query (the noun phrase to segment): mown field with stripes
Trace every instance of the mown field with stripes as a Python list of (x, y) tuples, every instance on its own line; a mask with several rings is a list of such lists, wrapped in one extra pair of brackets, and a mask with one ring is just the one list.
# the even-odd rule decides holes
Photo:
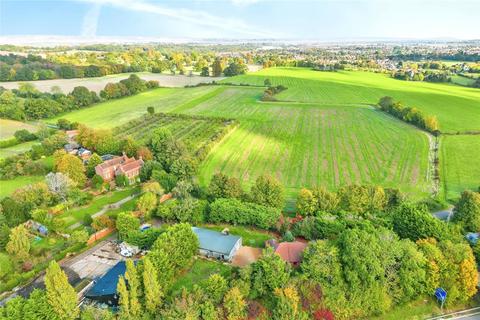
[(460, 193), (466, 189), (477, 190), (480, 188), (480, 135), (446, 135), (441, 138), (441, 148), (440, 159), (443, 196), (447, 199), (454, 199), (458, 197)]
[(348, 104), (357, 103), (376, 104), (381, 97), (389, 95), (411, 107), (415, 107), (431, 115), (436, 115), (439, 121), (441, 131), (452, 133), (472, 131), (480, 131), (480, 90), (473, 88), (462, 87), (454, 84), (446, 84), (397, 80), (392, 78), (385, 74), (352, 71), (324, 72), (301, 68), (268, 68), (255, 73), (222, 80), (232, 83), (246, 83), (258, 85), (263, 85), (265, 79), (269, 78), (273, 85), (283, 85), (289, 88), (276, 96), (282, 100), (334, 104)]
[[(429, 160), (429, 142), (426, 133), (372, 108), (382, 96), (389, 95), (438, 118), (442, 132), (466, 134), (470, 131), (480, 130), (480, 90), (453, 85), (403, 81), (392, 79), (383, 74), (350, 71), (322, 72), (299, 68), (270, 68), (246, 75), (228, 78), (224, 82), (255, 85), (257, 87), (223, 85), (188, 88), (161, 88), (123, 99), (110, 101), (60, 116), (98, 128), (113, 128), (145, 115), (148, 106), (153, 106), (156, 112), (234, 119), (238, 120), (238, 126), (217, 144), (201, 165), (199, 176), (201, 183), (206, 186), (214, 173), (220, 171), (239, 178), (246, 187), (250, 186), (258, 175), (267, 172), (277, 177), (286, 187), (290, 199), (294, 199), (300, 188), (321, 185), (334, 189), (346, 184), (378, 184), (388, 187), (397, 187), (418, 199), (432, 192), (431, 170)], [(441, 164), (440, 171), (443, 194), (448, 198), (456, 197), (463, 189), (475, 187), (478, 155), (473, 147), (479, 145), (480, 135), (463, 138), (448, 137), (440, 143)], [(184, 119), (171, 117), (148, 123), (140, 123), (124, 126), (118, 135), (132, 135), (135, 139), (143, 140), (157, 127), (162, 126), (170, 129), (178, 138), (189, 142), (191, 150), (199, 146), (220, 128), (221, 124), (199, 119)], [(289, 88), (276, 96), (278, 102), (261, 102), (264, 81), (267, 77), (275, 85), (281, 84)]]
[(264, 103), (256, 101), (262, 94), (262, 88), (230, 87), (207, 101), (185, 111), (189, 114), (210, 116), (231, 117), (239, 119), (239, 127), (233, 131), (218, 145), (214, 148), (201, 166), (200, 179), (203, 184), (207, 184), (211, 176), (218, 171), (237, 177), (247, 186), (251, 185), (257, 176), (263, 173), (268, 173), (277, 177), (285, 186), (290, 199), (293, 199), (300, 188), (321, 185), (334, 189), (346, 184), (361, 183), (398, 187), (416, 197), (427, 195), (430, 190), (430, 185), (427, 179), (428, 157), (428, 137), (418, 130), (365, 105), (351, 105), (345, 106), (296, 103)]

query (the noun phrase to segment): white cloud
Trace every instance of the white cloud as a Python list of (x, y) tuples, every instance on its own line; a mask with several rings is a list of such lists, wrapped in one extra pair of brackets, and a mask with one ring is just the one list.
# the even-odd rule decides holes
[(100, 12), (102, 4), (100, 3), (96, 3), (90, 8), (84, 17), (83, 21), (82, 30), (82, 36), (87, 37), (92, 37), (96, 36), (96, 34)]
[[(173, 9), (154, 3), (150, 3), (143, 0), (79, 0), (79, 1), (105, 5), (109, 5), (131, 11), (143, 12), (147, 13), (156, 14), (200, 26), (209, 27), (245, 35), (264, 38), (269, 37), (278, 37), (278, 35), (266, 30), (259, 30), (253, 26), (247, 24), (241, 20), (232, 18), (219, 17), (203, 11), (195, 11), (187, 9)], [(251, 0), (242, 0), (245, 1), (253, 1)]]

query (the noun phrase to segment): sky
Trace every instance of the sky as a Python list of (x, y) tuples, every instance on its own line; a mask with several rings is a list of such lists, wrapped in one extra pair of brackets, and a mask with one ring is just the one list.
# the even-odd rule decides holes
[(437, 0), (433, 1), (419, 0), (263, 0), (60, 0), (53, 1), (36, 0), (0, 0), (0, 42), (7, 42), (12, 39), (25, 39), (44, 36), (61, 36), (65, 38), (95, 39), (105, 37), (130, 38), (137, 37), (166, 39), (276, 39), (338, 41), (388, 39), (480, 39), (480, 0)]

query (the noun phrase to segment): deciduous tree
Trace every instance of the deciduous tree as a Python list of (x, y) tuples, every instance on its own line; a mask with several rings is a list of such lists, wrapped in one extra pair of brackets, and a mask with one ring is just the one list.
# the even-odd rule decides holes
[(453, 221), (461, 223), (465, 231), (472, 232), (478, 232), (480, 229), (480, 193), (475, 192), (467, 190), (463, 192), (460, 199), (454, 209)]
[(226, 319), (229, 320), (241, 320), (245, 318), (246, 314), (246, 303), (243, 296), (240, 291), (237, 287), (233, 287), (225, 294), (224, 303), (223, 303), (225, 311)]
[(46, 293), (48, 301), (50, 305), (60, 320), (67, 320), (76, 319), (79, 315), (79, 309), (77, 305), (77, 295), (73, 287), (69, 284), (67, 276), (60, 268), (60, 267), (56, 261), (52, 261), (47, 269), (45, 277)]
[(284, 193), (283, 186), (274, 178), (268, 175), (262, 175), (257, 178), (254, 186), (252, 187), (250, 196), (253, 202), (270, 207), (281, 208), (284, 206)]
[(19, 225), (11, 230), (10, 237), (9, 235), (9, 240), (6, 246), (6, 250), (10, 255), (14, 257), (20, 261), (24, 261), (29, 258), (30, 246), (31, 248), (29, 236), (27, 229), (23, 225)]
[(75, 185), (79, 187), (83, 187), (86, 181), (85, 168), (81, 160), (77, 157), (73, 155), (69, 154), (64, 154), (55, 164), (55, 166), (57, 171), (66, 175), (73, 181)]

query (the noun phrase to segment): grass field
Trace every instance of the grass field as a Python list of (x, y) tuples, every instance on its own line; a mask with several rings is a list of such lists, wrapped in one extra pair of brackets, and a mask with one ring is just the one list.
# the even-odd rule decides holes
[(196, 88), (161, 88), (141, 93), (134, 96), (100, 103), (87, 108), (60, 115), (56, 118), (48, 119), (47, 122), (55, 124), (58, 119), (63, 118), (76, 122), (82, 123), (93, 128), (112, 128), (143, 115), (147, 113), (147, 107), (153, 106), (157, 112), (168, 112), (192, 100), (198, 99), (217, 89), (216, 87), (200, 87)]
[(468, 86), (472, 85), (475, 81), (475, 80), (470, 78), (459, 75), (455, 75), (451, 77), (453, 83), (463, 86)]
[(440, 143), (441, 149), (440, 157), (441, 171), (441, 178), (444, 195), (447, 199), (457, 198), (463, 190), (468, 189), (477, 190), (480, 186), (480, 166), (479, 162), (480, 156), (480, 135), (454, 135), (450, 136), (443, 136)]
[(223, 140), (221, 144), (217, 145), (201, 165), (200, 174), (200, 183), (207, 184), (211, 176), (218, 171), (237, 177), (247, 188), (261, 173), (268, 173), (277, 177), (286, 188), (289, 200), (293, 200), (301, 187), (312, 187), (318, 185), (324, 185), (331, 189), (335, 189), (342, 185), (354, 183), (370, 183), (393, 187), (399, 187), (404, 191), (413, 195), (426, 195), (430, 187), (426, 177), (428, 162), (428, 141), (426, 135), (417, 130), (370, 107), (362, 105), (343, 106), (297, 103), (263, 103), (256, 101), (262, 92), (262, 88), (229, 88), (215, 97), (186, 111), (191, 114), (199, 114), (209, 116), (228, 116), (239, 119), (240, 125)]
[[(264, 89), (260, 87), (247, 87), (217, 86), (190, 88), (161, 88), (123, 99), (106, 102), (57, 117), (80, 122), (93, 127), (112, 128), (144, 115), (148, 106), (154, 106), (157, 112), (174, 113), (239, 119), (239, 126), (225, 137), (212, 151), (201, 165), (199, 177), (202, 184), (207, 184), (212, 175), (218, 171), (235, 176), (248, 188), (259, 174), (268, 173), (274, 175), (285, 185), (290, 205), (300, 188), (324, 185), (331, 189), (347, 184), (355, 183), (378, 184), (388, 187), (396, 187), (417, 198), (428, 195), (432, 184), (427, 178), (428, 158), (428, 139), (424, 133), (371, 107), (381, 96), (388, 95), (437, 116), (442, 130), (450, 132), (480, 130), (480, 90), (462, 87), (452, 84), (398, 81), (383, 74), (350, 71), (334, 72), (320, 72), (298, 68), (271, 68), (247, 75), (230, 78), (224, 81), (262, 85), (265, 78), (270, 78), (274, 85), (283, 84), (289, 88), (276, 96), (281, 102), (264, 103), (259, 101)], [(170, 128), (177, 137), (203, 135), (213, 128), (203, 121), (187, 122), (167, 121), (161, 125)], [(450, 165), (443, 172), (448, 190), (454, 194), (470, 184), (464, 179), (455, 182), (446, 172)], [(155, 126), (146, 125), (141, 128), (122, 128), (123, 134), (131, 134), (141, 141)], [(473, 163), (473, 157), (465, 162)]]
[(6, 197), (12, 193), (17, 189), (27, 185), (30, 184), (42, 181), (44, 181), (44, 176), (18, 176), (13, 179), (7, 180), (0, 180), (0, 198)]
[(292, 68), (272, 68), (262, 70), (256, 73), (235, 77), (223, 80), (234, 83), (246, 83), (262, 85), (265, 79), (269, 78), (273, 85), (284, 85), (289, 88), (276, 97), (283, 100), (321, 103), (326, 104), (356, 104), (361, 103), (376, 104), (381, 97), (388, 95), (403, 102), (409, 106), (414, 106), (422, 110), (427, 114), (436, 115), (439, 121), (441, 130), (445, 132), (469, 131), (480, 130), (480, 90), (472, 88), (461, 87), (453, 84), (442, 84), (423, 82), (414, 82), (398, 80), (391, 78), (387, 75), (374, 73), (349, 71), (333, 72), (321, 72), (308, 69)]
[(34, 133), (37, 129), (35, 125), (29, 124), (23, 122), (6, 119), (0, 119), (0, 140), (1, 140), (13, 137), (14, 133), (18, 130), (25, 129)]
[(30, 150), (33, 145), (39, 144), (39, 142), (37, 141), (30, 141), (13, 146), (5, 148), (0, 148), (0, 159), (1, 159), (25, 152), (29, 150)]

